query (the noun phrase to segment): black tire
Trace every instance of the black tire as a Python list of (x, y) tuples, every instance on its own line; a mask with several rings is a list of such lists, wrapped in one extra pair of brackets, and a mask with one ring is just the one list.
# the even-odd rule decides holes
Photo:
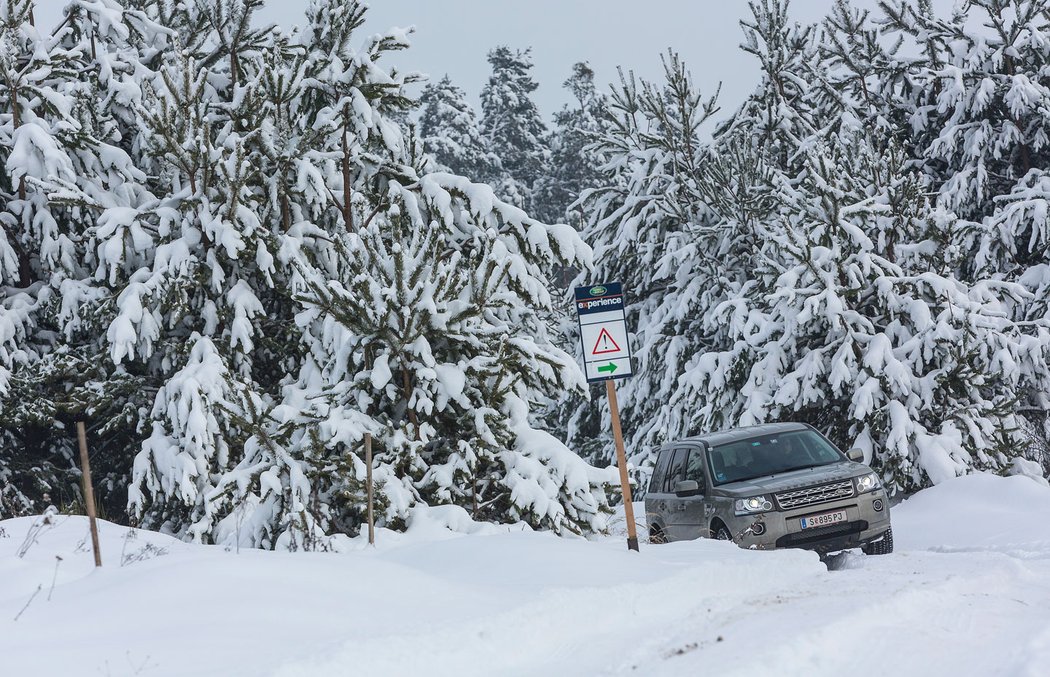
[(715, 540), (732, 541), (733, 539), (732, 534), (725, 525), (720, 522), (715, 522), (712, 526), (711, 530), (712, 536)]
[(891, 528), (885, 532), (884, 536), (881, 540), (862, 546), (862, 551), (867, 555), (883, 555), (893, 553), (893, 534)]
[(668, 542), (666, 536), (663, 532), (659, 527), (655, 527), (649, 534), (649, 544), (664, 544)]

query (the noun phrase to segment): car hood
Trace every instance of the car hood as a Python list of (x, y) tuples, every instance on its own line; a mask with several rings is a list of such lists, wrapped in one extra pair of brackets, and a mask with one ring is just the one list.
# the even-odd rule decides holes
[(871, 471), (866, 465), (850, 461), (843, 462), (812, 468), (782, 473), (729, 483), (715, 487), (714, 492), (740, 498), (764, 494), (780, 492), (838, 481), (862, 475)]

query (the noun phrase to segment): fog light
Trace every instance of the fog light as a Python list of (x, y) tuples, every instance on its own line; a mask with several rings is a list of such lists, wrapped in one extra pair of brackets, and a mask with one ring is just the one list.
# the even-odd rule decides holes
[(752, 525), (751, 531), (754, 535), (759, 536), (765, 533), (766, 529), (765, 525), (761, 522), (757, 522)]
[(877, 499), (873, 501), (873, 507), (875, 511), (881, 512), (884, 507), (883, 501), (881, 499)]

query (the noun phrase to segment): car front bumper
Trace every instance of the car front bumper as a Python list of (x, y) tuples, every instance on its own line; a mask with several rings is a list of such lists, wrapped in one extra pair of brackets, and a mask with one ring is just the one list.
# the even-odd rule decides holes
[[(774, 511), (755, 515), (733, 516), (726, 520), (734, 541), (742, 547), (752, 549), (803, 548), (826, 553), (858, 547), (879, 540), (890, 528), (889, 502), (884, 490), (880, 488), (874, 491), (839, 500), (782, 511)], [(847, 521), (823, 527), (803, 529), (801, 525), (802, 518), (838, 511), (846, 510)]]

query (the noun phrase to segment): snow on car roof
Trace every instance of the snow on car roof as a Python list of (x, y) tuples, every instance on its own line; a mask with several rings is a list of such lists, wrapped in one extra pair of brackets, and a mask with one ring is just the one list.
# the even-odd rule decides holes
[(808, 429), (805, 424), (793, 422), (784, 422), (780, 423), (770, 423), (736, 428), (693, 436), (681, 441), (695, 441), (704, 442), (713, 446), (720, 445), (772, 433)]

